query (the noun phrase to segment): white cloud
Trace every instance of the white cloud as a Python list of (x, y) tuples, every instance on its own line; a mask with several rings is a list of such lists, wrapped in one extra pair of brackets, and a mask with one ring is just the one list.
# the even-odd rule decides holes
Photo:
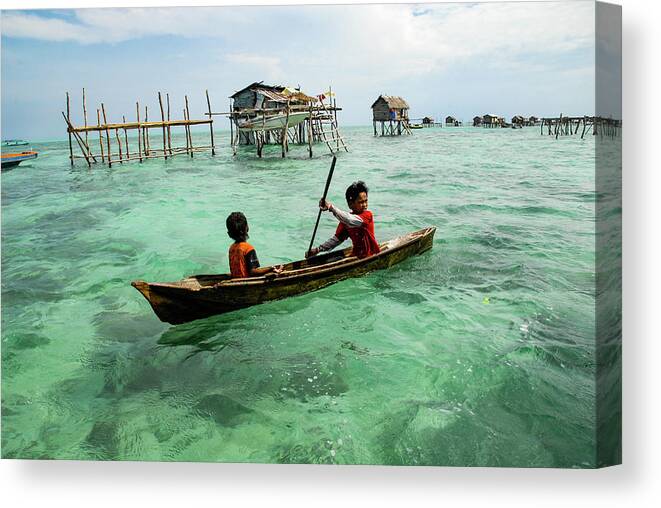
[(239, 65), (247, 68), (247, 70), (252, 71), (259, 75), (263, 76), (263, 79), (273, 82), (279, 82), (286, 79), (286, 74), (282, 68), (280, 58), (272, 56), (265, 56), (260, 54), (242, 53), (230, 53), (225, 56), (225, 61), (230, 64)]

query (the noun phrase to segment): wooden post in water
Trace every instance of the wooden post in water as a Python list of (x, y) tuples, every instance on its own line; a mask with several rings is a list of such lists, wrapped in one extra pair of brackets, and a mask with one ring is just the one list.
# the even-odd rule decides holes
[(158, 94), (158, 98), (162, 119), (163, 126), (162, 124), (163, 146), (163, 154), (166, 161), (167, 159), (167, 134), (165, 122), (165, 115), (162, 100), (161, 92), (159, 90)]
[(101, 103), (101, 106), (104, 122), (106, 134), (107, 145), (108, 161), (109, 167), (112, 167), (112, 161), (110, 143), (110, 133), (108, 127), (107, 118), (104, 105), (105, 104)]
[[(85, 129), (88, 125), (87, 124), (87, 118), (86, 101), (85, 88), (83, 88), (82, 91), (83, 113), (84, 125)], [(89, 132), (85, 131), (85, 144), (89, 146), (88, 137), (88, 133)]]
[(281, 146), (281, 154), (282, 158), (286, 158), (286, 147), (288, 139), (288, 131), (289, 109), (289, 101), (286, 107), (286, 118), (284, 127), (282, 131)]
[[(72, 134), (68, 126), (68, 138), (70, 154), (70, 163), (72, 167), (74, 164), (73, 152), (72, 143)], [(69, 125), (70, 125), (70, 103), (69, 92), (66, 92), (66, 110), (67, 108), (66, 118)]]
[(312, 146), (313, 140), (312, 122), (313, 114), (313, 106), (311, 101), (310, 104), (309, 108), (308, 127), (308, 145), (309, 157), (312, 158), (313, 154)]
[[(129, 144), (128, 138), (127, 131), (126, 127), (124, 127), (124, 133), (126, 148), (126, 152), (127, 160), (130, 159), (130, 155)], [(125, 125), (126, 123), (126, 119), (124, 115), (122, 116), (123, 122)]]
[(138, 150), (139, 160), (141, 164), (143, 162), (142, 153), (142, 143), (141, 141), (142, 135), (140, 123), (140, 115), (139, 102), (136, 102), (136, 117), (138, 125), (137, 131), (138, 137)]
[[(193, 156), (193, 146), (191, 130), (190, 125), (188, 122), (186, 125), (186, 130), (189, 142), (190, 150), (189, 154), (190, 154), (191, 159)], [(186, 121), (190, 121), (189, 107), (188, 98), (186, 94), (185, 97), (185, 109), (184, 113)]]
[(90, 158), (88, 152), (89, 148), (85, 145), (83, 140), (75, 130), (73, 126), (67, 118), (63, 111), (62, 114), (66, 122), (68, 127), (68, 131), (73, 133), (74, 136), (89, 167), (91, 166)]
[(170, 108), (169, 93), (166, 93), (167, 111), (167, 117), (168, 125), (167, 129), (168, 145), (168, 149), (169, 151), (171, 157), (172, 155), (171, 134), (171, 128), (169, 124), (170, 120)]
[(101, 125), (100, 120), (100, 111), (97, 107), (97, 126), (99, 129), (99, 141), (101, 154), (102, 162), (105, 162), (104, 150), (103, 143), (102, 134), (102, 130), (100, 129)]
[(118, 147), (118, 151), (119, 159), (120, 164), (124, 164), (123, 163), (122, 147), (121, 140), (119, 134), (119, 130), (117, 127), (115, 130)]
[[(236, 146), (234, 136), (234, 127), (235, 117), (232, 108), (232, 103), (230, 100), (230, 105), (229, 109), (230, 113), (229, 119), (230, 123), (231, 143), (232, 150), (233, 152), (233, 156), (237, 155), (236, 154)], [(238, 126), (237, 128), (237, 138), (238, 136)]]
[[(145, 125), (144, 130), (144, 145), (145, 155), (146, 157), (150, 155), (149, 129), (149, 127)], [(145, 106), (145, 124), (148, 123), (148, 108), (149, 107)]]
[[(212, 156), (216, 155), (215, 154), (214, 134), (213, 133), (213, 122), (209, 123), (210, 131), (210, 136), (212, 152)], [(212, 120), (210, 100), (208, 90), (205, 90), (208, 108), (209, 118), (209, 120)]]

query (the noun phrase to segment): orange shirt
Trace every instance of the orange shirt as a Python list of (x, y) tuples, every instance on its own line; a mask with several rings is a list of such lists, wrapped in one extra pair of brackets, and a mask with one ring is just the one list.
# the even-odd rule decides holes
[(253, 246), (246, 242), (234, 242), (229, 249), (229, 257), (230, 271), (233, 278), (245, 278), (250, 277), (250, 270), (259, 267), (259, 262), (257, 258), (255, 250)]

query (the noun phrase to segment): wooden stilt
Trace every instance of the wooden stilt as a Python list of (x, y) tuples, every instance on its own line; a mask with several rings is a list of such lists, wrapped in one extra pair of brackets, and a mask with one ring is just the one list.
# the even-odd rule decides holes
[(102, 162), (105, 162), (104, 149), (103, 143), (102, 132), (100, 128), (101, 127), (100, 118), (100, 111), (97, 107), (97, 125), (99, 128), (99, 139), (100, 147)]
[(106, 134), (107, 146), (108, 161), (109, 167), (112, 167), (112, 160), (110, 144), (110, 136), (106, 114), (104, 105), (105, 104), (101, 103), (101, 106), (104, 122)]
[[(149, 129), (146, 125), (144, 128), (144, 139), (143, 137), (144, 144), (145, 156), (149, 156), (150, 154), (150, 148)], [(149, 107), (145, 106), (145, 123), (148, 123), (148, 108)]]
[[(167, 128), (168, 146), (169, 152), (172, 157), (171, 133), (171, 128), (169, 124)], [(170, 108), (169, 93), (166, 93), (167, 111), (167, 121), (170, 122)]]
[(308, 127), (308, 145), (309, 157), (312, 158), (313, 154), (312, 144), (313, 142), (313, 134), (312, 129), (313, 115), (313, 111), (312, 102), (310, 102), (309, 110), (308, 123), (307, 121)]
[(124, 164), (123, 163), (122, 146), (121, 141), (119, 134), (119, 129), (115, 129), (115, 132), (118, 146), (118, 150), (119, 160), (120, 164)]
[[(232, 105), (231, 101), (230, 103), (230, 109), (229, 107), (230, 114), (229, 118), (230, 124), (231, 142), (231, 146), (234, 157), (236, 154), (236, 142), (234, 138), (234, 130), (235, 116), (233, 112)], [(238, 126), (237, 128), (237, 138), (238, 136)]]
[[(87, 117), (86, 102), (85, 87), (84, 89), (83, 87), (82, 92), (83, 111), (84, 127), (87, 127)], [(88, 134), (86, 130), (85, 132), (85, 143), (88, 147), (89, 146), (88, 139)]]
[[(216, 155), (215, 154), (214, 134), (213, 131), (213, 124), (212, 121), (209, 125), (210, 131), (210, 138), (212, 150), (212, 156)], [(205, 90), (207, 103), (208, 107), (209, 119), (212, 120), (212, 116), (211, 115), (212, 111), (211, 108), (209, 95), (208, 90)]]
[[(126, 152), (127, 158), (130, 158), (130, 153), (128, 137), (126, 128), (124, 128), (124, 133), (126, 148)], [(123, 123), (126, 124), (126, 119), (124, 115), (122, 116), (123, 120)]]
[[(68, 131), (68, 137), (70, 156), (70, 163), (72, 167), (74, 164), (73, 152), (72, 143), (72, 133)], [(68, 124), (71, 125), (70, 118), (70, 101), (69, 94), (70, 93), (66, 92), (66, 110), (67, 108), (66, 119)]]
[(161, 93), (159, 90), (158, 97), (161, 114), (163, 124), (162, 128), (163, 142), (163, 152), (165, 160), (167, 160), (167, 132), (165, 122), (165, 114), (162, 99)]
[[(190, 148), (190, 150), (189, 154), (192, 159), (193, 155), (193, 146), (191, 130), (190, 124), (186, 124), (186, 131), (188, 136)], [(185, 120), (190, 121), (189, 107), (188, 98), (186, 94), (185, 97)]]
[(138, 136), (138, 154), (140, 163), (144, 162), (143, 161), (142, 152), (142, 140), (141, 142), (142, 134), (142, 130), (140, 126), (140, 113), (139, 104), (140, 103), (136, 102), (136, 120), (138, 124), (137, 132)]
[(78, 144), (89, 167), (91, 167), (91, 163), (89, 153), (84, 144), (84, 142), (77, 132), (76, 132), (74, 128), (66, 116), (64, 112), (61, 112), (68, 126), (68, 132), (72, 133)]
[(280, 142), (281, 140), (281, 155), (283, 159), (286, 155), (286, 151), (287, 133), (288, 118), (289, 112), (287, 107), (287, 111), (286, 114), (287, 118), (285, 123), (285, 127), (282, 130), (281, 137)]

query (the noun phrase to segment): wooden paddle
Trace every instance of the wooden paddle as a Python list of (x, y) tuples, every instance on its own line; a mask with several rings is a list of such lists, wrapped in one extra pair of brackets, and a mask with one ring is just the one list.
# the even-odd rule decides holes
[[(324, 200), (326, 199), (329, 188), (332, 178), (336, 161), (336, 156), (333, 156), (331, 167), (328, 175), (322, 199)], [(322, 211), (320, 207), (318, 214), (311, 241), (307, 253), (309, 258), (309, 254), (312, 249), (317, 230), (321, 215)]]

